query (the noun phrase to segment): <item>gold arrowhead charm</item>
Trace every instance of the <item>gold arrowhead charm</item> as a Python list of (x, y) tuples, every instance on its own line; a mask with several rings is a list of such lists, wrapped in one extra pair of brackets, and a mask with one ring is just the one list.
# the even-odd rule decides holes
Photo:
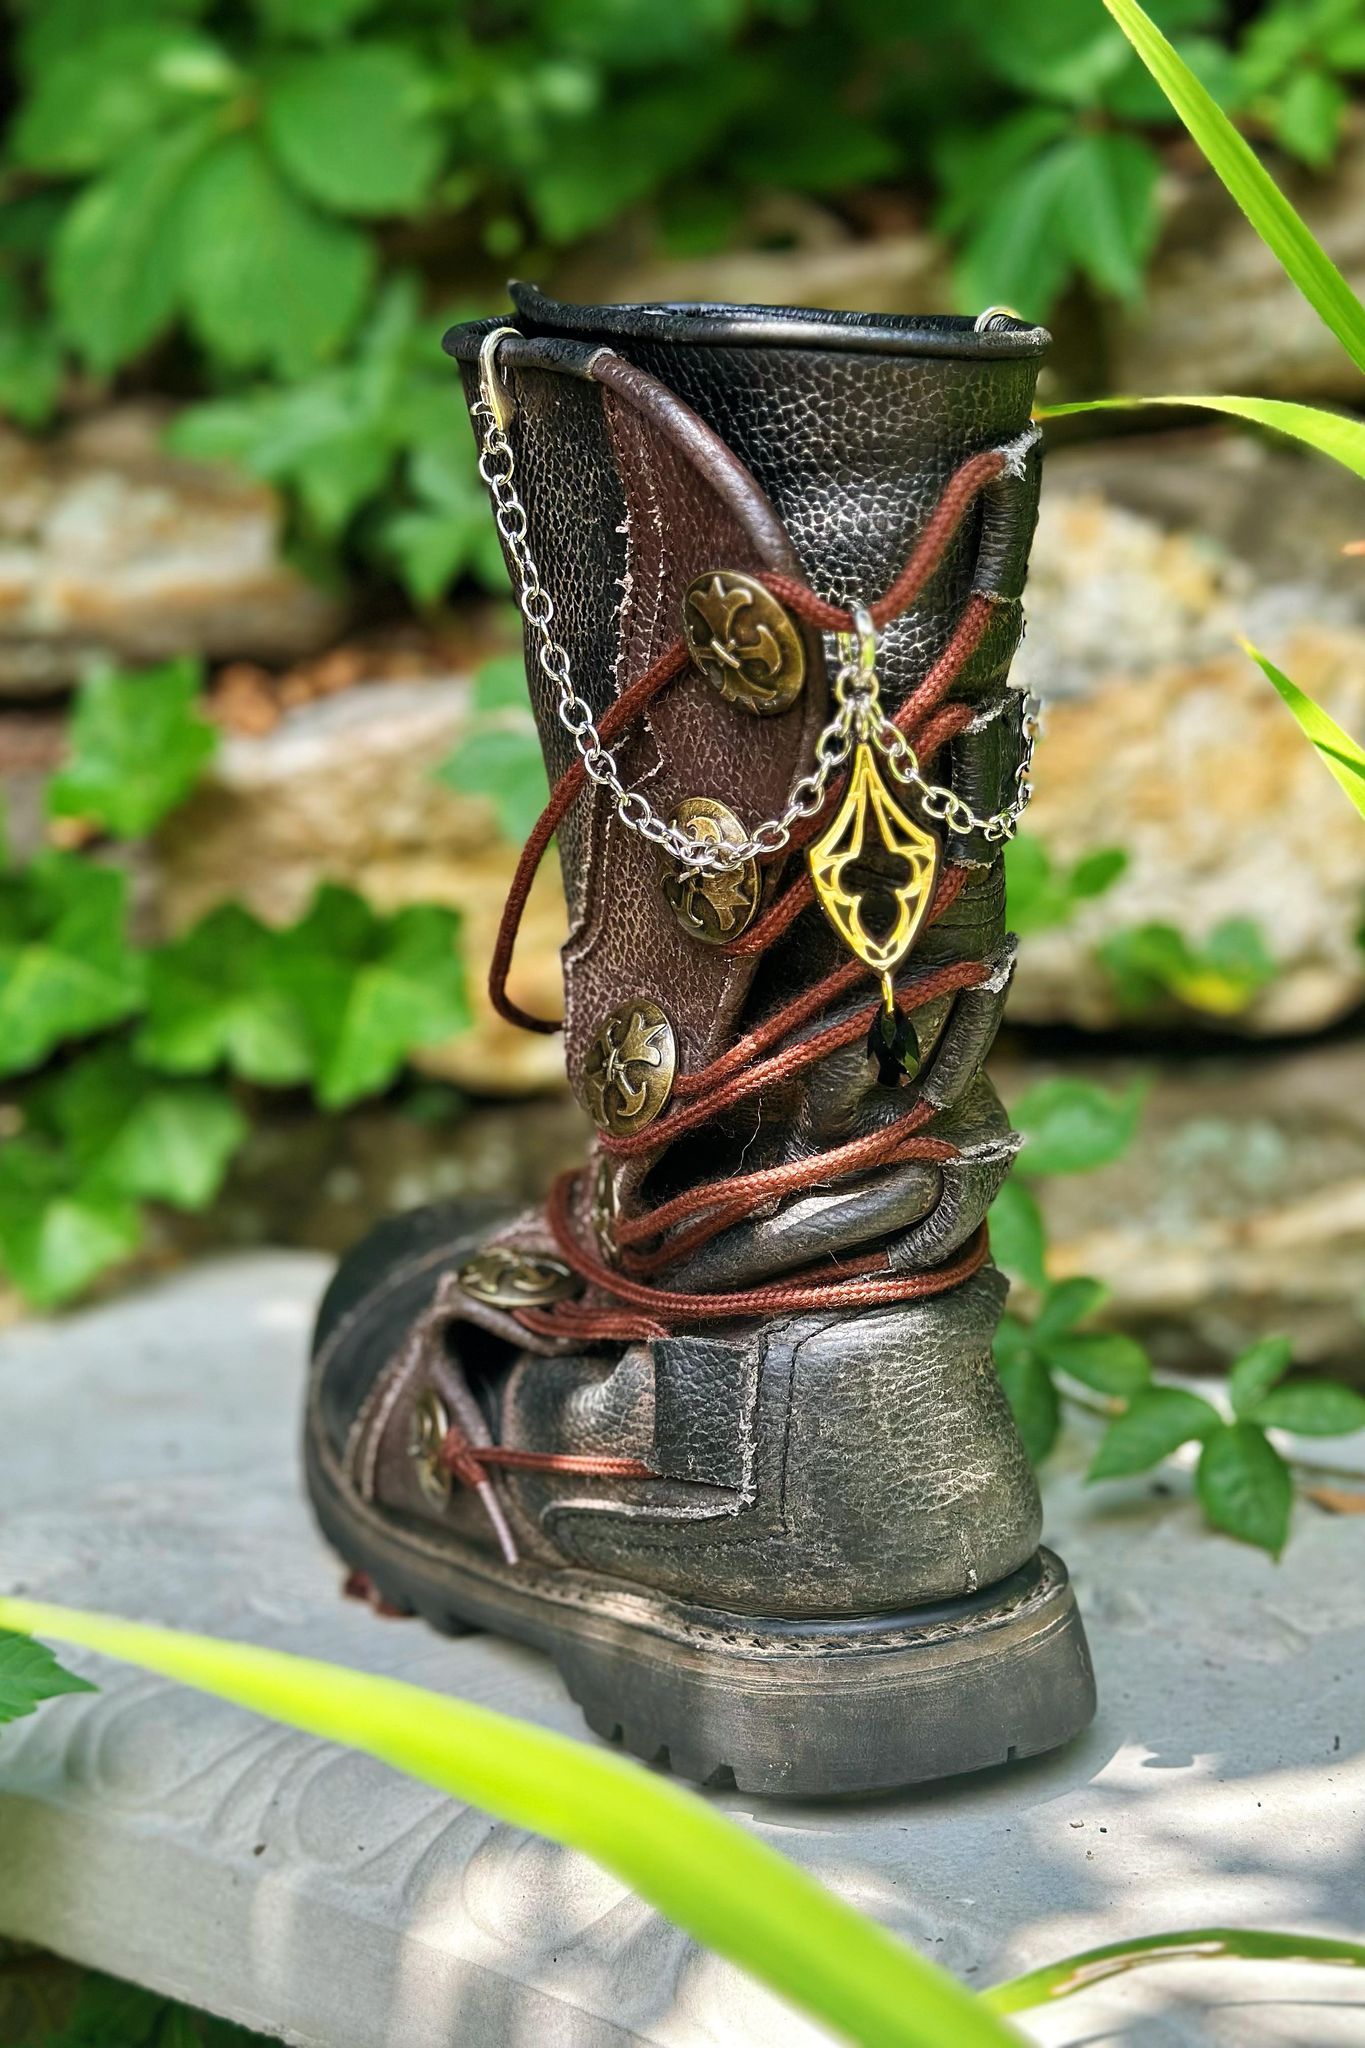
[(897, 804), (880, 775), (871, 746), (864, 740), (856, 746), (848, 789), (831, 826), (809, 849), (808, 858), (815, 893), (823, 911), (846, 947), (881, 979), (886, 1012), (894, 1010), (891, 976), (910, 950), (926, 916), (934, 894), (940, 850), (938, 839), (915, 823)]

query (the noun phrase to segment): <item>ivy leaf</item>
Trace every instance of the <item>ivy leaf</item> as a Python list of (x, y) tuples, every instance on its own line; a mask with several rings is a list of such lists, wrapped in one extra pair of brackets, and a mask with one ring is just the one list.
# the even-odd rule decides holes
[(1154, 197), (1160, 166), (1153, 148), (1137, 137), (1123, 133), (1091, 132), (1079, 137), (1070, 147), (1062, 213), (1063, 225), (1076, 263), (1100, 289), (1128, 301), (1141, 291), (1144, 262), (1150, 251), (1158, 225)]
[(51, 817), (80, 817), (123, 837), (134, 838), (150, 830), (189, 793), (217, 746), (217, 731), (200, 715), (201, 670), (197, 662), (183, 659), (141, 672), (121, 672), (109, 666), (92, 671), (81, 685), (70, 730), (70, 760), (48, 783), (47, 806)]
[(1144, 1348), (1130, 1337), (1117, 1332), (1066, 1333), (1048, 1340), (1044, 1348), (1048, 1364), (1103, 1395), (1130, 1398), (1149, 1385), (1152, 1367)]
[(150, 1065), (178, 1074), (205, 1074), (222, 1065), (247, 1080), (270, 1086), (292, 1086), (312, 1077), (313, 1057), (309, 1031), (294, 1001), (279, 987), (275, 974), (281, 939), (239, 905), (227, 904), (209, 913), (189, 934), (151, 954), (147, 970), (147, 1016), (136, 1042), (136, 1053)]
[(1131, 1475), (1151, 1469), (1192, 1439), (1203, 1439), (1222, 1426), (1220, 1416), (1210, 1403), (1187, 1390), (1168, 1386), (1148, 1386), (1133, 1395), (1124, 1414), (1110, 1423), (1088, 1472), (1088, 1480)]
[(323, 1107), (336, 1109), (390, 1086), (412, 1048), (441, 1042), (467, 1026), (470, 1018), (462, 965), (455, 948), (461, 920), (455, 911), (432, 905), (411, 906), (384, 920), (352, 891), (325, 884), (305, 919), (280, 938), (277, 976), (303, 1018), (313, 1045), (316, 1094)]
[(1279, 1558), (1287, 1537), (1294, 1489), (1289, 1467), (1255, 1424), (1241, 1420), (1223, 1425), (1206, 1440), (1198, 1465), (1197, 1490), (1207, 1518), (1212, 1525)]
[(48, 279), (63, 333), (94, 372), (105, 375), (129, 360), (163, 332), (180, 308), (183, 282), (182, 209), (187, 178), (218, 132), (215, 118), (199, 114), (166, 131), (152, 133), (125, 150), (106, 173), (86, 186), (61, 220)]
[(375, 255), (367, 236), (316, 211), (283, 180), (254, 137), (239, 134), (219, 142), (196, 168), (184, 194), (182, 213), (184, 295), (195, 332), (223, 363), (239, 369), (265, 365), (287, 376), (297, 376), (336, 351), (353, 330), (369, 291)]
[(992, 192), (962, 249), (957, 266), (957, 292), (962, 304), (1004, 303), (1020, 307), (1027, 316), (1042, 316), (1056, 299), (1073, 265), (1063, 218), (1071, 169), (1069, 142), (1050, 147)]
[(1329, 164), (1336, 150), (1349, 100), (1345, 86), (1323, 69), (1307, 65), (1295, 73), (1273, 105), (1272, 124), (1275, 137), (1287, 151), (1317, 170)]
[(264, 131), (279, 163), (303, 193), (328, 208), (361, 216), (408, 212), (420, 207), (438, 167), (445, 142), (430, 112), (431, 91), (424, 67), (413, 50), (387, 43), (339, 44), (284, 63), (267, 79), (263, 102)]
[(0, 1631), (0, 1726), (31, 1715), (44, 1700), (65, 1695), (95, 1692), (98, 1686), (65, 1670), (46, 1646), (27, 1636)]
[(1249, 1413), (1250, 1419), (1263, 1426), (1273, 1426), (1304, 1436), (1330, 1436), (1350, 1434), (1365, 1427), (1365, 1396), (1342, 1384), (1326, 1379), (1304, 1377), (1277, 1387), (1265, 1395)]
[(1146, 1083), (1138, 1080), (1122, 1091), (1112, 1091), (1093, 1083), (1060, 1078), (1037, 1083), (1015, 1104), (1014, 1119), (1027, 1141), (1015, 1171), (1031, 1178), (1060, 1173), (1088, 1171), (1110, 1163), (1125, 1154), (1133, 1139), (1147, 1090)]
[(74, 1063), (43, 1089), (34, 1111), (61, 1137), (87, 1188), (166, 1203), (191, 1211), (202, 1209), (217, 1194), (230, 1160), (246, 1136), (247, 1122), (229, 1095), (213, 1085), (156, 1075), (139, 1066), (125, 1045), (105, 1046)]
[(1030, 1191), (1016, 1175), (1006, 1181), (989, 1208), (989, 1231), (992, 1256), (1003, 1269), (1040, 1291), (1046, 1287), (1046, 1241), (1043, 1221), (1036, 1200)]
[(1060, 1420), (1059, 1399), (1046, 1365), (1036, 1351), (1023, 1347), (1016, 1354), (997, 1361), (997, 1370), (1030, 1461), (1036, 1466), (1046, 1458), (1056, 1441)]
[(1072, 896), (1077, 899), (1093, 899), (1107, 892), (1126, 870), (1129, 864), (1129, 855), (1122, 847), (1111, 847), (1097, 850), (1079, 859), (1071, 870), (1068, 885)]
[(238, 80), (236, 67), (218, 44), (179, 22), (146, 18), (121, 21), (75, 38), (34, 69), (11, 134), (15, 159), (26, 168), (57, 174), (88, 173), (116, 160), (153, 130), (207, 99), (225, 96)]
[(61, 391), (64, 368), (62, 350), (50, 322), (30, 316), (11, 280), (0, 272), (0, 415), (31, 429), (45, 425), (54, 412)]
[(525, 842), (548, 800), (549, 792), (540, 746), (529, 718), (522, 714), (517, 724), (490, 728), (472, 734), (435, 772), (437, 779), (459, 793), (490, 797), (503, 835), (517, 843)]
[(1239, 1417), (1248, 1416), (1289, 1371), (1292, 1362), (1293, 1348), (1291, 1340), (1281, 1335), (1259, 1341), (1241, 1354), (1234, 1363), (1229, 1374), (1229, 1393), (1234, 1411)]
[(143, 1005), (141, 965), (128, 947), (124, 931), (127, 884), (124, 874), (69, 854), (48, 852), (35, 859), (26, 870), (0, 877), (0, 1073), (19, 1073), (37, 1066), (61, 1043), (125, 1020)]
[(135, 1203), (86, 1179), (64, 1151), (30, 1135), (9, 1139), (0, 1151), (0, 1261), (28, 1301), (41, 1308), (53, 1307), (80, 1294), (102, 1272), (132, 1255), (141, 1239), (141, 1217)]
[(1058, 1283), (1049, 1289), (1033, 1325), (1035, 1335), (1040, 1339), (1052, 1337), (1069, 1330), (1100, 1307), (1111, 1291), (1104, 1283), (1093, 1278), (1077, 1276)]

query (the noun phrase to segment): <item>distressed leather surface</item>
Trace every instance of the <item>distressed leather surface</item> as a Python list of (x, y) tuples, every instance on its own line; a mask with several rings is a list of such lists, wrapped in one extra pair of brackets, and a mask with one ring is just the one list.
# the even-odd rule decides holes
[[(1011, 469), (972, 510), (919, 603), (882, 636), (883, 699), (894, 708), (940, 653), (973, 589), (998, 598), (990, 630), (953, 689), (978, 715), (934, 769), (982, 811), (1008, 800), (1018, 758), (1018, 716), (1005, 676), (1021, 630), (1020, 594), (1036, 509), (1039, 458), (1028, 417), (1045, 334), (1019, 327), (978, 337), (957, 321), (891, 322), (760, 309), (572, 309), (520, 291), (523, 334), (506, 352), (522, 497), (579, 689), (599, 713), (677, 634), (682, 589), (702, 568), (798, 565), (814, 588), (837, 602), (868, 601), (890, 584), (953, 471), (978, 448), (1009, 446)], [(991, 1268), (951, 1293), (887, 1309), (704, 1328), (647, 1344), (539, 1356), (496, 1329), (450, 1330), (449, 1343), (504, 1442), (527, 1449), (639, 1456), (660, 1476), (642, 1483), (521, 1474), (499, 1480), (521, 1541), (531, 1552), (747, 1613), (856, 1613), (961, 1595), (1009, 1574), (1034, 1550), (1038, 1495), (989, 1357), (1004, 1282)], [(1015, 1141), (981, 1066), (998, 1023), (1010, 970), (999, 857), (978, 836), (949, 849), (971, 869), (959, 897), (916, 947), (915, 965), (970, 958), (992, 963), (988, 986), (941, 1001), (917, 1020), (927, 1065), (912, 1089), (880, 1088), (856, 1046), (701, 1134), (635, 1164), (619, 1185), (628, 1209), (701, 1179), (799, 1157), (899, 1118), (923, 1095), (962, 1156), (942, 1166), (912, 1162), (801, 1194), (729, 1231), (665, 1275), (665, 1284), (712, 1289), (751, 1285), (828, 1255), (879, 1248), (890, 1271), (934, 1266), (970, 1240), (1008, 1169)], [(565, 954), (571, 1078), (601, 1013), (629, 995), (652, 994), (672, 1017), (690, 1068), (841, 960), (837, 941), (814, 909), (756, 964), (728, 963), (683, 935), (659, 893), (655, 858), (598, 797), (578, 803), (559, 836), (572, 922)], [(717, 795), (749, 825), (780, 808), (826, 711), (822, 679), (784, 718), (750, 720), (693, 676), (667, 694), (621, 751), (629, 778), (664, 813), (684, 795)], [(346, 1425), (353, 1467), (395, 1513), (441, 1524), (460, 1541), (488, 1541), (466, 1495), (438, 1512), (414, 1488), (406, 1448), (416, 1387), (385, 1381), (404, 1323), (439, 1282), (439, 1230), (465, 1228), (456, 1213), (419, 1228), (422, 1247), (399, 1288), (362, 1284), (327, 1405), (334, 1435)], [(545, 681), (532, 669), (532, 698), (552, 777), (572, 759)], [(447, 337), (467, 377), (486, 322)], [(711, 427), (752, 475), (752, 492), (717, 455)]]

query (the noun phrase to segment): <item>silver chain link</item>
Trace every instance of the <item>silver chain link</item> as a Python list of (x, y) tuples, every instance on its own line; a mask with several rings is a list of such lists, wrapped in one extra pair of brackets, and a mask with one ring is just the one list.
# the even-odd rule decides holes
[(911, 744), (880, 711), (876, 675), (865, 636), (839, 636), (846, 652), (859, 645), (858, 658), (847, 658), (835, 679), (836, 711), (815, 740), (816, 767), (797, 781), (781, 814), (758, 825), (750, 836), (734, 842), (704, 841), (658, 816), (641, 793), (624, 786), (616, 755), (603, 744), (592, 709), (572, 684), (569, 653), (552, 632), (555, 609), (528, 542), (528, 518), (515, 486), (516, 462), (506, 430), (512, 404), (496, 383), (495, 347), (509, 328), (486, 335), (479, 358), (482, 395), (471, 408), (480, 435), (479, 472), (490, 494), (497, 527), (513, 567), (517, 602), (535, 643), (537, 661), (556, 689), (558, 719), (571, 736), (589, 780), (608, 791), (620, 820), (690, 873), (731, 872), (753, 859), (770, 858), (787, 847), (797, 824), (820, 813), (835, 773), (849, 757), (859, 736), (877, 746), (897, 779), (918, 790), (925, 813), (958, 834), (979, 830), (992, 844), (1011, 838), (1033, 792), (1029, 774), (1039, 727), (1037, 698), (1023, 697), (1023, 746), (1010, 807), (984, 820), (950, 789), (924, 780)]

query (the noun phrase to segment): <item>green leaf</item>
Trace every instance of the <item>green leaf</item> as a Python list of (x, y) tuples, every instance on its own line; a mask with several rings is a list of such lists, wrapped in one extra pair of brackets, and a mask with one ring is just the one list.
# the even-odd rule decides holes
[(35, 1112), (61, 1137), (88, 1187), (131, 1197), (162, 1201), (185, 1210), (201, 1210), (217, 1194), (230, 1160), (246, 1136), (247, 1122), (229, 1095), (212, 1085), (154, 1075), (138, 1064), (124, 1044), (112, 1044), (96, 1050), (69, 1066), (44, 1087)]
[(62, 219), (53, 253), (49, 282), (62, 331), (92, 371), (105, 375), (135, 356), (167, 328), (181, 306), (183, 275), (183, 206), (188, 179), (216, 134), (216, 120), (200, 114), (167, 131), (150, 134), (124, 151), (108, 172), (85, 187)]
[(0, 416), (31, 429), (45, 425), (55, 411), (62, 387), (64, 368), (62, 350), (50, 322), (30, 317), (6, 278), (0, 272)]
[(1322, 756), (1329, 770), (1360, 813), (1365, 817), (1365, 750), (1318, 705), (1269, 660), (1245, 640), (1242, 645), (1273, 685), (1297, 721), (1301, 730)]
[(391, 1085), (411, 1049), (444, 1041), (468, 1025), (470, 1019), (461, 961), (455, 948), (461, 922), (456, 912), (433, 905), (410, 906), (383, 920), (354, 892), (326, 884), (305, 919), (280, 938), (277, 966), (278, 986), (291, 997), (311, 1036), (318, 1101), (326, 1108), (337, 1109)]
[(1094, 1278), (1078, 1276), (1063, 1281), (1049, 1288), (1033, 1325), (1035, 1335), (1041, 1339), (1055, 1336), (1070, 1329), (1096, 1311), (1108, 1297), (1110, 1290), (1104, 1283)]
[(240, 906), (228, 903), (209, 913), (190, 933), (151, 954), (147, 969), (147, 1016), (135, 1044), (140, 1059), (176, 1074), (205, 1074), (223, 1064), (244, 1079), (268, 1086), (291, 1086), (309, 1079), (313, 1072), (312, 1042), (302, 1014), (276, 980), (281, 939)]
[(0, 1601), (0, 1624), (83, 1645), (213, 1693), (325, 1740), (346, 1743), (520, 1829), (530, 1829), (589, 1856), (700, 1943), (749, 1972), (839, 2036), (878, 2048), (1018, 2048), (1017, 2036), (954, 1980), (697, 1795), (601, 1747), (589, 1746), (474, 1704), (386, 1678), (265, 1649), (14, 1600)]
[(1151, 1378), (1151, 1364), (1143, 1347), (1127, 1335), (1111, 1332), (1066, 1333), (1048, 1339), (1044, 1348), (1048, 1365), (1102, 1394), (1130, 1398), (1147, 1386)]
[(956, 269), (957, 293), (962, 304), (1003, 303), (1019, 307), (1027, 316), (1042, 316), (1056, 299), (1072, 269), (1072, 246), (1066, 223), (1069, 184), (1072, 174), (1072, 142), (1064, 141), (1050, 146), (1006, 183), (998, 185), (982, 209), (977, 224), (962, 247)]
[(1060, 1424), (1060, 1402), (1048, 1370), (1040, 1355), (1032, 1348), (1020, 1348), (997, 1360), (997, 1370), (1028, 1457), (1035, 1466), (1042, 1463), (1055, 1444)]
[(1293, 281), (1359, 367), (1365, 371), (1365, 308), (1257, 159), (1252, 150), (1136, 0), (1104, 0), (1226, 188)]
[(1202, 1398), (1183, 1389), (1167, 1386), (1146, 1386), (1133, 1395), (1124, 1414), (1110, 1423), (1087, 1474), (1088, 1480), (1133, 1475), (1153, 1468), (1191, 1439), (1202, 1440), (1223, 1425), (1215, 1408)]
[(136, 1204), (84, 1177), (65, 1152), (41, 1140), (21, 1135), (0, 1146), (0, 1262), (27, 1299), (40, 1308), (53, 1307), (80, 1294), (102, 1272), (132, 1255), (141, 1239), (141, 1220)]
[(441, 160), (444, 136), (431, 117), (429, 79), (415, 51), (398, 44), (367, 42), (337, 45), (284, 62), (267, 77), (263, 100), (264, 132), (280, 165), (304, 194), (329, 209), (363, 216), (415, 211), (424, 199)]
[(141, 672), (121, 672), (109, 666), (94, 670), (83, 680), (70, 726), (70, 760), (48, 783), (47, 806), (50, 817), (79, 817), (123, 837), (132, 839), (150, 830), (188, 795), (217, 746), (217, 732), (200, 714), (202, 676), (199, 663), (184, 659)]
[(1293, 402), (1247, 397), (1165, 395), (1113, 397), (1037, 407), (1037, 418), (1045, 419), (1095, 411), (1128, 410), (1143, 407), (1193, 407), (1230, 415), (1283, 434), (1322, 453), (1365, 478), (1365, 422), (1346, 415)]
[(26, 870), (0, 876), (0, 1073), (19, 1073), (39, 1065), (59, 1044), (124, 1020), (142, 1007), (143, 991), (140, 964), (127, 945), (124, 929), (127, 883), (124, 874), (73, 855), (51, 852), (38, 856)]
[(1315, 1936), (1292, 1932), (1206, 1927), (1160, 1932), (1081, 1952), (985, 1989), (980, 1995), (982, 2003), (999, 2014), (1009, 2014), (1049, 2005), (1148, 1963), (1229, 1958), (1257, 1961), (1283, 1961), (1365, 1968), (1365, 1945), (1333, 1936)]
[(1098, 850), (1081, 858), (1072, 869), (1069, 879), (1070, 893), (1077, 899), (1091, 900), (1105, 894), (1122, 875), (1129, 865), (1129, 855), (1123, 848), (1113, 847)]
[(1236, 1016), (1278, 971), (1258, 926), (1250, 919), (1229, 919), (1220, 924), (1201, 945), (1192, 944), (1175, 926), (1154, 922), (1115, 932), (1097, 948), (1097, 956), (1112, 977), (1121, 1008), (1139, 1013), (1171, 997), (1193, 1010), (1216, 1016)]
[(89, 172), (116, 160), (167, 121), (231, 91), (239, 77), (235, 66), (218, 44), (176, 20), (147, 18), (117, 23), (75, 39), (36, 69), (11, 134), (15, 160), (29, 169), (61, 174)]
[(491, 797), (502, 834), (517, 843), (525, 841), (547, 803), (549, 792), (540, 745), (529, 720), (523, 713), (516, 726), (496, 727), (473, 733), (435, 772), (439, 780), (460, 793)]
[(281, 35), (322, 42), (330, 41), (342, 35), (345, 30), (375, 11), (379, 0), (254, 0), (255, 10), (265, 25)]
[(1365, 1427), (1365, 1395), (1332, 1380), (1304, 1377), (1272, 1389), (1249, 1412), (1249, 1418), (1264, 1427), (1276, 1427), (1303, 1436), (1331, 1436), (1351, 1434)]
[(1112, 1091), (1093, 1083), (1060, 1078), (1037, 1083), (1014, 1105), (1014, 1121), (1027, 1140), (1016, 1170), (1030, 1178), (1092, 1170), (1120, 1158), (1132, 1143), (1147, 1090), (1146, 1083), (1138, 1080), (1122, 1091)]
[(1289, 1468), (1256, 1424), (1241, 1420), (1222, 1426), (1205, 1441), (1197, 1472), (1197, 1489), (1206, 1517), (1213, 1526), (1278, 1558), (1287, 1538), (1294, 1489)]
[(49, 1649), (27, 1635), (0, 1631), (0, 1726), (32, 1714), (42, 1701), (65, 1695), (98, 1691), (94, 1684), (63, 1669)]
[(1260, 1340), (1238, 1356), (1229, 1373), (1229, 1394), (1234, 1411), (1239, 1417), (1249, 1416), (1259, 1403), (1283, 1378), (1292, 1364), (1293, 1348), (1291, 1340), (1283, 1335)]
[(1080, 136), (1070, 148), (1061, 219), (1076, 263), (1101, 290), (1130, 301), (1141, 292), (1144, 265), (1159, 226), (1154, 201), (1160, 166), (1152, 147), (1131, 134), (1095, 132)]
[(373, 250), (366, 235), (315, 210), (285, 182), (253, 136), (237, 135), (220, 142), (195, 170), (182, 200), (184, 298), (196, 333), (224, 364), (243, 369), (265, 364), (286, 376), (297, 376), (336, 351), (352, 332), (365, 304), (373, 273)]
[(1004, 1270), (1040, 1290), (1046, 1286), (1046, 1241), (1043, 1221), (1035, 1197), (1016, 1175), (1006, 1181), (992, 1203), (989, 1212), (989, 1231), (992, 1257)]
[(1297, 71), (1276, 101), (1272, 126), (1277, 140), (1287, 151), (1318, 170), (1329, 164), (1337, 148), (1349, 99), (1344, 85), (1321, 69), (1306, 67)]

